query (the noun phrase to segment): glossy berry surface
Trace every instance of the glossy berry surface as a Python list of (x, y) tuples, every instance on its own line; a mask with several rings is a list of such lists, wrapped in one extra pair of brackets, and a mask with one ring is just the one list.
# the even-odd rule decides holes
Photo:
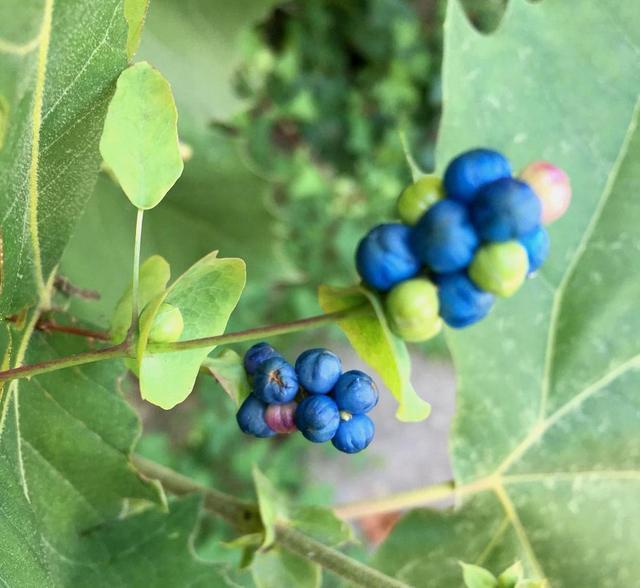
[(546, 161), (536, 161), (526, 166), (520, 174), (520, 178), (528, 183), (541, 202), (542, 212), (541, 219), (544, 224), (550, 224), (563, 216), (569, 207), (572, 196), (572, 191), (568, 175), (560, 168)]
[(420, 260), (432, 270), (439, 273), (445, 273), (454, 272), (464, 268), (469, 264), (479, 243), (478, 237), (470, 220), (466, 207), (456, 201), (445, 199), (435, 204), (426, 212), (412, 231), (411, 243)]
[(527, 273), (531, 274), (538, 270), (547, 258), (550, 248), (550, 239), (547, 231), (543, 226), (539, 226), (538, 228), (524, 236), (519, 240), (527, 252), (529, 265)]
[(499, 179), (511, 177), (512, 171), (509, 161), (500, 153), (493, 150), (480, 148), (468, 151), (461, 154), (451, 161), (445, 172), (443, 180), (445, 193), (448, 197), (465, 204), (472, 202), (480, 189), (485, 185)]
[(244, 357), (244, 367), (247, 374), (251, 376), (255, 373), (259, 365), (265, 361), (275, 356), (280, 356), (280, 354), (269, 344), (265, 342), (261, 342), (252, 346), (246, 353)]
[(376, 226), (363, 238), (359, 244), (356, 255), (356, 263), (358, 272), (365, 282), (380, 291), (387, 291), (401, 281), (414, 277), (420, 270), (420, 262), (410, 247), (410, 236), (411, 230), (408, 226), (398, 223), (391, 223)]
[(158, 309), (155, 316), (148, 336), (149, 341), (158, 342), (164, 342), (168, 343), (177, 341), (180, 337), (184, 329), (184, 323), (181, 311), (177, 307), (167, 303), (162, 303)]
[(360, 414), (351, 416), (347, 419), (341, 420), (335, 435), (332, 439), (332, 443), (337, 450), (350, 454), (357, 453), (365, 449), (372, 442), (375, 432), (375, 426), (373, 422), (367, 415)]
[(469, 275), (475, 284), (481, 289), (495, 294), (502, 297), (509, 297), (517, 291), (525, 280), (529, 266), (529, 262), (526, 249), (517, 241), (508, 241), (508, 242), (488, 244), (479, 249), (469, 269)]
[(426, 175), (407, 187), (400, 195), (397, 202), (397, 211), (400, 218), (403, 222), (410, 225), (414, 225), (431, 206), (443, 198), (442, 180), (438, 177), (433, 175)]
[(254, 375), (253, 386), (253, 391), (256, 397), (268, 404), (284, 404), (292, 401), (295, 397), (298, 391), (299, 387), (297, 376), (295, 370), (286, 360), (279, 356), (274, 356), (261, 363), (258, 367)]
[(340, 418), (338, 408), (335, 401), (330, 397), (326, 395), (312, 395), (301, 401), (296, 410), (294, 418), (296, 425), (305, 438), (315, 443), (322, 443), (330, 440), (335, 434), (340, 423)]
[(236, 415), (236, 419), (240, 429), (246, 434), (262, 438), (274, 436), (276, 433), (267, 424), (265, 420), (265, 412), (268, 406), (252, 394), (245, 399), (240, 407)]
[(440, 304), (440, 315), (447, 325), (454, 328), (463, 328), (471, 325), (481, 320), (490, 312), (495, 300), (494, 295), (478, 288), (469, 278), (464, 271), (456, 274), (447, 274), (438, 279), (438, 292)]
[(296, 431), (297, 429), (294, 419), (295, 412), (297, 408), (297, 402), (291, 402), (284, 404), (272, 404), (267, 406), (264, 417), (265, 422), (270, 429), (278, 433), (288, 434)]
[(425, 278), (415, 278), (401, 283), (394, 287), (388, 295), (385, 303), (386, 315), (393, 332), (405, 341), (414, 342), (425, 341), (436, 335), (442, 329), (442, 321), (439, 316), (439, 303), (437, 290), (434, 284)]
[(471, 208), (471, 218), (479, 236), (486, 241), (496, 241), (500, 242), (519, 238), (535, 229), (539, 225), (541, 217), (541, 206), (540, 201), (528, 184), (516, 179), (506, 178), (494, 182), (482, 188), (475, 199)]
[(333, 394), (337, 406), (340, 411), (345, 411), (354, 415), (367, 413), (377, 405), (379, 398), (379, 393), (376, 385), (372, 378), (363, 372), (358, 370), (350, 370), (341, 375), (334, 389)]
[(325, 394), (331, 391), (339, 378), (342, 371), (342, 366), (340, 358), (332, 352), (326, 349), (311, 349), (302, 353), (298, 358), (295, 365), (295, 369), (298, 377), (299, 384), (308, 392), (315, 394)]

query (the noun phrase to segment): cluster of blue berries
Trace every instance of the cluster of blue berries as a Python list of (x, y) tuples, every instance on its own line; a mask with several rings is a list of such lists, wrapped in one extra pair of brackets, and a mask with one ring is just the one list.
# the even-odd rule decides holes
[(441, 329), (443, 321), (451, 327), (462, 328), (477, 322), (488, 314), (497, 296), (508, 297), (515, 293), (528, 275), (532, 275), (542, 265), (549, 251), (549, 236), (543, 224), (557, 219), (567, 210), (571, 194), (568, 178), (562, 170), (544, 161), (530, 164), (515, 179), (509, 161), (501, 153), (488, 149), (474, 149), (457, 156), (448, 166), (442, 180), (435, 176), (425, 176), (407, 188), (399, 197), (397, 208), (402, 222), (382, 224), (372, 229), (360, 242), (355, 256), (359, 274), (367, 285), (385, 295), (385, 310), (391, 327), (397, 335), (408, 341), (422, 341), (434, 336)]
[(375, 431), (374, 423), (367, 415), (378, 403), (379, 394), (376, 385), (368, 375), (358, 370), (343, 372), (340, 357), (326, 349), (311, 349), (304, 352), (298, 357), (294, 367), (268, 343), (262, 342), (251, 347), (244, 356), (244, 366), (253, 390), (240, 407), (236, 416), (239, 427), (244, 433), (258, 437), (270, 437), (280, 433), (291, 433), (299, 430), (306, 439), (315, 443), (331, 442), (339, 450), (346, 453), (356, 453), (366, 448), (372, 441)]

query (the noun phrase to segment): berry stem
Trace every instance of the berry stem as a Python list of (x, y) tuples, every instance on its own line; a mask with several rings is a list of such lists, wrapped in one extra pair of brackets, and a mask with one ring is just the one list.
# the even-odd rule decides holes
[(142, 229), (144, 210), (139, 208), (137, 212), (136, 223), (134, 249), (132, 286), (132, 313), (131, 332), (137, 332), (139, 313), (139, 280), (140, 258), (142, 235)]
[[(319, 327), (364, 312), (369, 308), (365, 304), (340, 311), (285, 323), (281, 323), (207, 338), (190, 340), (173, 343), (158, 343), (149, 345), (147, 349), (151, 353), (163, 353), (249, 341), (277, 335), (281, 335)], [(26, 378), (75, 366), (116, 358), (132, 357), (135, 352), (130, 341), (126, 340), (117, 345), (33, 364), (0, 371), (0, 382)]]
[[(133, 456), (133, 463), (145, 477), (160, 481), (165, 490), (174, 495), (182, 495), (195, 492), (203, 493), (205, 508), (211, 513), (224, 519), (242, 533), (260, 532), (262, 528), (258, 506), (221, 492), (198, 484), (192, 480), (166, 467), (138, 456)], [(325, 569), (349, 581), (354, 585), (369, 588), (409, 588), (406, 584), (388, 576), (325, 545), (284, 523), (278, 523), (276, 527), (276, 543), (288, 551), (316, 563)]]

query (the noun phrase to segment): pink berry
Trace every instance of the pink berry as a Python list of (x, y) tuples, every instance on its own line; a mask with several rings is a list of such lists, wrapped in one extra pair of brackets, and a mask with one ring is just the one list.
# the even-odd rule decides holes
[(266, 408), (264, 419), (270, 429), (278, 433), (291, 433), (296, 431), (297, 427), (294, 421), (294, 416), (297, 406), (296, 401), (284, 404), (271, 404)]
[(567, 174), (560, 168), (546, 161), (536, 161), (527, 165), (519, 175), (522, 180), (529, 184), (540, 200), (542, 205), (542, 220), (543, 224), (549, 224), (559, 219), (568, 209), (572, 195), (570, 181)]

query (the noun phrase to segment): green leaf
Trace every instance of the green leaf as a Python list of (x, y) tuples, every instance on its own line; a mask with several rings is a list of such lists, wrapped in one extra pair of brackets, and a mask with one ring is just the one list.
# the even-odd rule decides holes
[[(576, 7), (563, 2), (512, 2), (496, 35), (481, 36), (471, 28), (457, 2), (450, 3), (446, 25), (444, 82), (445, 110), (438, 147), (440, 169), (455, 154), (473, 145), (486, 145), (506, 151), (517, 169), (533, 159), (544, 158), (564, 168), (572, 179), (575, 197), (567, 216), (550, 227), (552, 254), (537, 278), (528, 282), (518, 295), (497, 305), (493, 315), (474, 328), (448, 335), (459, 375), (458, 406), (451, 442), (456, 482), (468, 490), (464, 508), (454, 514), (412, 515), (397, 527), (378, 556), (387, 570), (418, 582), (430, 575), (441, 586), (442, 569), (433, 560), (418, 562), (419, 555), (436, 549), (444, 558), (465, 559), (497, 571), (520, 559), (529, 578), (547, 578), (553, 588), (633, 584), (640, 574), (637, 546), (640, 526), (640, 439), (638, 435), (640, 367), (640, 314), (636, 311), (640, 292), (640, 258), (637, 254), (637, 228), (640, 224), (640, 200), (636, 197), (640, 165), (637, 77), (640, 73), (640, 13), (629, 3), (606, 4), (590, 0)], [(420, 533), (418, 517), (431, 526), (445, 520), (452, 526), (446, 537), (425, 536), (418, 549), (407, 549), (390, 562), (391, 545), (398, 545), (404, 533)], [(475, 538), (472, 551), (462, 544), (471, 534)]]
[(0, 222), (4, 247), (4, 268), (4, 281), (0, 297), (0, 316), (10, 316), (46, 297), (46, 283), (59, 262), (64, 248), (93, 189), (99, 166), (98, 144), (108, 103), (115, 87), (115, 81), (127, 62), (126, 47), (127, 28), (120, 0), (106, 0), (96, 3), (89, 0), (23, 2), (7, 0), (0, 9), (0, 92), (5, 128), (4, 145), (0, 152)]
[(164, 72), (174, 88), (177, 101), (181, 112), (188, 111), (203, 125), (214, 119), (227, 120), (244, 105), (234, 90), (234, 77), (241, 59), (240, 44), (242, 34), (257, 21), (262, 20), (279, 0), (244, 0), (234, 3), (223, 0), (191, 0), (188, 9), (172, 0), (153, 0), (146, 24), (140, 55), (151, 61)]
[(149, 333), (159, 306), (165, 302), (177, 307), (182, 313), (184, 327), (180, 340), (203, 338), (222, 334), (243, 290), (246, 278), (245, 265), (241, 259), (229, 258), (217, 259), (217, 252), (213, 252), (196, 263), (173, 283), (165, 292), (153, 300), (140, 323), (138, 350), (140, 389), (143, 398), (165, 409), (169, 409), (181, 402), (188, 396), (192, 389), (202, 363), (215, 346), (153, 354), (146, 353)]
[(146, 210), (153, 208), (160, 202), (182, 174), (184, 165), (180, 154), (177, 130), (177, 112), (171, 88), (161, 73), (144, 61), (125, 70), (118, 79), (116, 91), (109, 106), (100, 145), (100, 151), (106, 163), (117, 179), (125, 193), (135, 207)]
[(498, 577), (498, 586), (501, 588), (515, 588), (517, 583), (521, 580), (523, 580), (524, 573), (524, 569), (520, 561), (518, 561), (501, 573)]
[(142, 32), (150, 0), (125, 0), (124, 9), (124, 14), (128, 24), (127, 51), (130, 60), (136, 52), (140, 44)]
[[(170, 279), (170, 266), (164, 258), (158, 255), (154, 255), (141, 264), (139, 274), (139, 288), (138, 293), (140, 309), (144, 309), (150, 301), (163, 293)], [(130, 285), (121, 298), (117, 305), (112, 319), (110, 335), (115, 342), (120, 342), (124, 340), (131, 324), (132, 318), (132, 286)]]
[(410, 381), (411, 368), (409, 355), (405, 344), (391, 333), (385, 317), (382, 305), (376, 296), (363, 287), (358, 286), (346, 289), (321, 286), (319, 290), (319, 302), (324, 311), (328, 313), (368, 304), (372, 312), (364, 312), (338, 321), (339, 325), (360, 357), (379, 373), (384, 382), (399, 403), (396, 415), (399, 420), (411, 422), (423, 420), (428, 417), (431, 406), (417, 395)]
[(213, 376), (230, 398), (234, 401), (235, 405), (239, 407), (252, 391), (244, 368), (242, 356), (230, 349), (224, 349), (220, 354), (215, 357), (207, 357), (202, 364), (201, 368), (205, 370), (212, 376)]
[(314, 506), (301, 506), (297, 507), (290, 507), (289, 520), (289, 524), (317, 540), (334, 548), (354, 540), (353, 527), (345, 521), (337, 517), (331, 509)]
[(288, 515), (288, 510), (286, 504), (286, 500), (282, 497), (264, 474), (254, 464), (253, 469), (253, 476), (258, 502), (260, 512), (260, 516), (264, 529), (264, 539), (262, 545), (263, 549), (269, 548), (274, 544), (276, 536), (276, 524), (279, 522), (286, 522)]
[(489, 571), (479, 566), (462, 562), (459, 562), (462, 568), (464, 581), (467, 588), (498, 588), (498, 581)]
[(252, 574), (256, 588), (279, 588), (286, 587), (307, 588), (317, 588), (321, 586), (322, 575), (320, 566), (308, 560), (276, 547), (265, 553), (257, 553), (251, 567)]

